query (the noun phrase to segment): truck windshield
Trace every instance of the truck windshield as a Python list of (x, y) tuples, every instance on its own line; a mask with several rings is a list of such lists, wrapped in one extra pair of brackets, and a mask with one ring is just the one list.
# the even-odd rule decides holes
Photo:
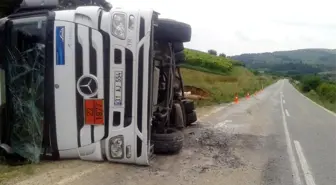
[(10, 135), (8, 138), (14, 152), (31, 161), (38, 161), (41, 151), (43, 134), (44, 102), (44, 83), (45, 65), (46, 27), (47, 19), (45, 15), (38, 17), (20, 17), (16, 19), (9, 20), (6, 25), (5, 38), (6, 47), (5, 56), (5, 64), (6, 82), (7, 88), (6, 92), (7, 100), (6, 107), (8, 112), (6, 125)]

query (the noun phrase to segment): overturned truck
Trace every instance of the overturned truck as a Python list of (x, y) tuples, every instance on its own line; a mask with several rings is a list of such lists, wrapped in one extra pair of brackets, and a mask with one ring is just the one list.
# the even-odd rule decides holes
[(177, 153), (182, 149), (184, 136), (181, 130), (197, 120), (194, 103), (184, 97), (183, 84), (179, 66), (184, 60), (183, 43), (191, 40), (191, 27), (187, 24), (168, 19), (160, 19), (158, 13), (152, 10), (133, 10), (116, 8), (106, 11), (97, 6), (84, 6), (69, 10), (57, 10), (51, 6), (43, 7), (26, 7), (21, 9), (0, 21), (1, 41), (1, 71), (5, 74), (2, 86), (6, 95), (1, 107), (0, 139), (2, 152), (6, 156), (17, 155), (36, 163), (42, 158), (60, 159), (73, 158), (95, 161), (109, 161), (147, 165), (154, 153)]

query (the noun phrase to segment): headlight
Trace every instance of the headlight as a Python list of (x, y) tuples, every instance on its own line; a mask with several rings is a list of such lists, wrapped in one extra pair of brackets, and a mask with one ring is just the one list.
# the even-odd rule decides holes
[(126, 38), (126, 16), (125, 14), (117, 13), (113, 15), (112, 24), (112, 34), (116, 37), (123, 40)]
[(124, 149), (124, 139), (122, 135), (118, 135), (120, 136), (116, 136), (110, 139), (110, 147), (111, 157), (116, 159), (120, 159), (123, 158), (124, 154), (123, 147)]

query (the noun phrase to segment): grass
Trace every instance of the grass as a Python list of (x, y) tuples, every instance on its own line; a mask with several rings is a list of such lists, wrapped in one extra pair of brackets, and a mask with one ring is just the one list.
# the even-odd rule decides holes
[(265, 75), (256, 75), (244, 67), (243, 63), (229, 58), (219, 56), (211, 55), (207, 53), (190, 49), (185, 49), (186, 61), (181, 67), (183, 66), (182, 73), (184, 84), (194, 86), (206, 90), (211, 94), (210, 99), (197, 101), (196, 104), (200, 106), (205, 105), (220, 104), (218, 103), (232, 102), (236, 94), (240, 97), (244, 97), (248, 93), (252, 94), (263, 87), (271, 84), (275, 80), (269, 76)]
[(307, 93), (304, 93), (306, 96), (315, 102), (329, 110), (335, 112), (336, 114), (336, 104), (334, 104), (328, 101), (324, 100), (322, 100), (320, 96), (313, 90)]
[(301, 89), (299, 85), (292, 82), (291, 82), (294, 87), (303, 94), (310, 99), (320, 105), (327, 109), (336, 113), (336, 104), (322, 99), (314, 90), (309, 91), (308, 93), (304, 93)]
[(275, 79), (265, 75), (256, 75), (249, 70), (243, 67), (242, 63), (229, 58), (211, 55), (207, 53), (189, 49), (185, 49), (186, 61), (182, 66), (182, 75), (185, 85), (194, 86), (205, 90), (210, 93), (210, 98), (206, 100), (200, 100), (195, 103), (199, 106), (217, 104), (233, 101), (236, 94), (240, 97), (244, 97), (248, 93), (251, 95), (261, 88), (271, 84)]
[(0, 184), (1, 184), (6, 181), (10, 179), (12, 179), (19, 176), (26, 175), (31, 175), (35, 173), (37, 165), (32, 165), (32, 164), (20, 166), (9, 166), (4, 164), (0, 164)]
[(236, 66), (240, 66), (244, 65), (241, 62), (233, 60), (229, 58), (216, 56), (203, 52), (189, 49), (185, 49), (184, 51), (186, 58), (186, 65), (190, 67), (201, 69), (202, 71), (205, 69), (208, 71), (219, 73), (228, 73)]
[(198, 66), (194, 66), (190, 64), (187, 63), (181, 64), (180, 67), (188, 69), (190, 69), (202, 72), (221, 75), (225, 75), (228, 73), (224, 73), (219, 71), (215, 71), (202, 67)]
[(256, 76), (250, 71), (243, 67), (233, 67), (233, 69), (228, 73), (226, 75), (206, 72), (193, 70), (193, 69), (182, 68), (181, 70), (183, 79), (185, 85), (189, 85), (204, 89), (210, 93), (210, 98), (207, 100), (200, 100), (195, 103), (199, 106), (208, 105), (223, 103), (228, 102), (232, 102), (236, 94), (240, 97), (245, 97), (248, 92), (251, 95), (258, 90), (259, 90), (264, 86), (270, 85), (274, 80), (268, 76)]

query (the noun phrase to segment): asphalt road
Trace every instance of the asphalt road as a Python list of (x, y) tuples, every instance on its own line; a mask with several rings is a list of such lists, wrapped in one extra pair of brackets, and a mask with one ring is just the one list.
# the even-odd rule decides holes
[[(254, 182), (248, 181), (242, 184), (283, 185), (298, 185), (293, 180), (294, 175), (291, 166), (291, 158), (289, 154), (289, 149), (284, 128), (280, 95), (284, 87), (285, 81), (282, 80), (266, 88), (261, 92), (247, 99), (245, 98), (240, 100), (238, 104), (234, 104), (210, 116), (207, 121), (218, 124), (217, 129), (220, 129), (227, 133), (232, 133), (246, 138), (246, 142), (250, 143), (243, 148), (242, 157), (251, 164), (251, 168), (255, 168), (260, 169), (260, 178), (258, 182)], [(240, 184), (242, 183), (237, 182), (234, 184)]]
[(130, 165), (107, 163), (95, 163), (80, 161), (64, 161), (53, 164), (48, 164), (41, 167), (41, 172), (30, 177), (20, 178), (8, 183), (21, 185), (32, 184), (36, 185), (49, 184), (67, 185), (118, 184), (149, 184), (153, 185), (157, 184), (164, 185), (179, 184), (220, 185), (224, 184), (237, 185), (336, 185), (336, 116), (322, 108), (305, 97), (300, 93), (286, 80), (281, 80), (266, 88), (261, 92), (248, 98), (240, 99), (238, 105), (234, 103), (198, 109), (199, 120), (196, 126), (185, 129), (185, 142), (183, 150), (180, 154), (172, 156), (155, 156), (152, 164), (149, 168)]
[(261, 143), (263, 152), (268, 155), (261, 154), (260, 149), (251, 150), (255, 154), (268, 159), (264, 167), (262, 183), (272, 185), (278, 184), (295, 185), (336, 185), (336, 115), (313, 102), (304, 96), (291, 85), (288, 80), (282, 80), (268, 87), (261, 93), (248, 99), (245, 99), (232, 107), (221, 110), (207, 118), (207, 122), (217, 123), (218, 127), (226, 131), (230, 130), (241, 135), (253, 135), (258, 138), (254, 144)]
[(292, 142), (292, 144), (296, 151), (296, 158), (297, 164), (301, 163), (298, 167), (304, 175), (303, 182), (308, 181), (307, 185), (336, 185), (336, 115), (325, 110), (303, 96), (291, 85), (286, 80), (283, 89), (283, 106), (286, 116), (286, 120), (288, 125), (288, 129)]

